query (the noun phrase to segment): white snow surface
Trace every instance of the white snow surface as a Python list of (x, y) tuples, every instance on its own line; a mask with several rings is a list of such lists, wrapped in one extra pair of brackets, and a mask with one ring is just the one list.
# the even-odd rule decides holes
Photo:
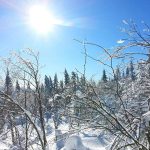
[(61, 150), (75, 150), (73, 149), (78, 150), (105, 150), (104, 146), (103, 148), (102, 146), (98, 140), (97, 137), (85, 137), (81, 138), (80, 136), (75, 135), (70, 137), (66, 140), (65, 147)]
[[(58, 145), (58, 147), (61, 147), (57, 150), (74, 150), (72, 149), (79, 150), (106, 150), (105, 147), (105, 145), (103, 145), (103, 137), (102, 135), (102, 140), (98, 137), (100, 133), (100, 132), (96, 130), (92, 130), (88, 129), (88, 130), (77, 133), (71, 134), (68, 133), (71, 132), (67, 123), (64, 123), (60, 124), (58, 129), (61, 137), (65, 139), (56, 146), (55, 137), (55, 132), (53, 122), (50, 118), (46, 125), (51, 127), (50, 128), (51, 132), (47, 132), (47, 137), (48, 145), (47, 150), (56, 150)], [(0, 150), (10, 150), (11, 148), (11, 140), (10, 131), (7, 135), (8, 138), (3, 140), (4, 139), (0, 139)], [(34, 143), (31, 144), (32, 148), (30, 147), (29, 146), (29, 150), (33, 148), (35, 149), (36, 150), (41, 150), (41, 149), (38, 144)], [(32, 134), (32, 136), (30, 137), (33, 141), (35, 139), (36, 135), (35, 130)], [(24, 132), (24, 129), (20, 126), (18, 126), (19, 130), (19, 131)], [(62, 142), (64, 143), (62, 146)]]
[(87, 150), (89, 149), (85, 147), (82, 142), (81, 138), (78, 136), (72, 136), (70, 137), (66, 140), (65, 147), (62, 149), (67, 150), (74, 150), (72, 149), (79, 150)]

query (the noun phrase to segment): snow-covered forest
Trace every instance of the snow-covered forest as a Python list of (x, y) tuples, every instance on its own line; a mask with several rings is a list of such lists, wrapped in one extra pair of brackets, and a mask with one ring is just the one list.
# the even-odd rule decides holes
[[(150, 150), (150, 50), (150, 35), (149, 33), (150, 29), (148, 25), (143, 23), (144, 30), (140, 30), (134, 22), (130, 22), (124, 21), (125, 27), (124, 31), (126, 37), (119, 41), (120, 45), (110, 50), (96, 43), (77, 41), (83, 48), (85, 59), (83, 66), (84, 70), (82, 73), (77, 70), (68, 73), (67, 67), (62, 75), (63, 80), (58, 78), (56, 73), (54, 77), (47, 74), (45, 76), (41, 73), (40, 54), (29, 49), (22, 52), (13, 52), (9, 58), (0, 58), (3, 65), (4, 75), (2, 75), (0, 93), (0, 150), (54, 150)], [(89, 79), (86, 76), (87, 59), (97, 62), (104, 66), (104, 69), (101, 76), (99, 76), (99, 80)], [(106, 54), (107, 61), (100, 57), (97, 59), (89, 55), (87, 49), (88, 45), (98, 48)]]

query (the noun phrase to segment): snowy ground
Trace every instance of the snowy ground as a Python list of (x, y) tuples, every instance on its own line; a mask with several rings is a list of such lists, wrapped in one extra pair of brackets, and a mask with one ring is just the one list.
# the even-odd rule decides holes
[(86, 137), (81, 140), (83, 140), (83, 144), (87, 146), (85, 147), (87, 147), (92, 150), (104, 150), (106, 149), (102, 146), (97, 137)]
[[(69, 137), (69, 139), (61, 140), (58, 144), (58, 148), (59, 146), (61, 150), (70, 150), (74, 149), (79, 150), (106, 150), (105, 147), (108, 143), (109, 139), (108, 139), (103, 135), (100, 136), (100, 131), (96, 130), (90, 130), (88, 129), (83, 132), (71, 134)], [(55, 132), (52, 120), (48, 120), (50, 121), (47, 124), (47, 138), (49, 146), (49, 150), (56, 150), (55, 136)], [(19, 150), (14, 148), (16, 147), (11, 148), (11, 137), (9, 132), (7, 136), (9, 138), (5, 139), (0, 138), (0, 150)], [(58, 134), (63, 135), (66, 133), (68, 133), (69, 129), (68, 124), (67, 124), (64, 123), (59, 126), (59, 130)], [(40, 150), (40, 148), (36, 145), (38, 144), (32, 144), (32, 147), (36, 150)], [(68, 138), (68, 134), (65, 135), (67, 135), (66, 137)], [(64, 144), (65, 146), (66, 148), (64, 148)], [(69, 149), (66, 149), (67, 147)], [(72, 137), (73, 135), (73, 139)], [(77, 138), (74, 138), (75, 137)], [(74, 146), (76, 147), (73, 147)]]

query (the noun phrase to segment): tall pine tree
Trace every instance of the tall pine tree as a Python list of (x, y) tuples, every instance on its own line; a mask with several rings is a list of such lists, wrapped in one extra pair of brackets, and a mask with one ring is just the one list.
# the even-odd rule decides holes
[(70, 82), (70, 78), (68, 73), (66, 69), (65, 68), (64, 75), (64, 80), (65, 86), (69, 84)]
[(50, 88), (50, 83), (49, 79), (45, 74), (45, 93), (46, 97), (50, 96), (51, 91)]
[(115, 78), (117, 81), (121, 79), (121, 73), (119, 67), (117, 67), (115, 74)]
[(132, 60), (130, 62), (130, 76), (132, 81), (134, 81), (136, 77), (135, 76), (134, 68)]
[(71, 81), (73, 89), (73, 91), (76, 91), (76, 80), (77, 82), (76, 78), (76, 74), (73, 70), (71, 74)]
[[(8, 94), (6, 95), (11, 96), (13, 91), (13, 88), (12, 81), (9, 75), (9, 70), (7, 69), (6, 77), (5, 82), (5, 94)], [(12, 112), (10, 111), (8, 114), (7, 115), (10, 125), (11, 135), (13, 145), (14, 143), (15, 145), (16, 140), (15, 139), (15, 135), (13, 125), (13, 114), (9, 113)], [(11, 111), (11, 109), (11, 107), (15, 107), (13, 106), (11, 106), (10, 108)]]
[(6, 77), (5, 82), (5, 93), (10, 96), (11, 94), (12, 96), (13, 88), (13, 87), (11, 79), (9, 75), (9, 70), (7, 69)]
[(55, 94), (58, 93), (58, 78), (56, 73), (54, 76), (54, 82), (53, 86), (54, 88), (54, 92)]
[(60, 90), (60, 92), (62, 92), (64, 88), (64, 84), (63, 80), (60, 80), (59, 86)]
[(129, 67), (127, 67), (126, 70), (126, 76), (128, 79), (129, 75)]
[(53, 86), (54, 88), (53, 83), (53, 82), (50, 76), (49, 75), (49, 80), (50, 92), (50, 96), (52, 96), (53, 90)]
[(107, 82), (107, 77), (106, 72), (107, 71), (103, 70), (102, 80), (103, 82)]

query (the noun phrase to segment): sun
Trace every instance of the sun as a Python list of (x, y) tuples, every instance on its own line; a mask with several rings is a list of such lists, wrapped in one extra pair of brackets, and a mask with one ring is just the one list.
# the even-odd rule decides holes
[(37, 33), (42, 34), (47, 34), (52, 31), (53, 31), (54, 21), (52, 20), (54, 20), (52, 15), (46, 6), (40, 5), (33, 5), (35, 6), (31, 6), (28, 11), (28, 23)]

